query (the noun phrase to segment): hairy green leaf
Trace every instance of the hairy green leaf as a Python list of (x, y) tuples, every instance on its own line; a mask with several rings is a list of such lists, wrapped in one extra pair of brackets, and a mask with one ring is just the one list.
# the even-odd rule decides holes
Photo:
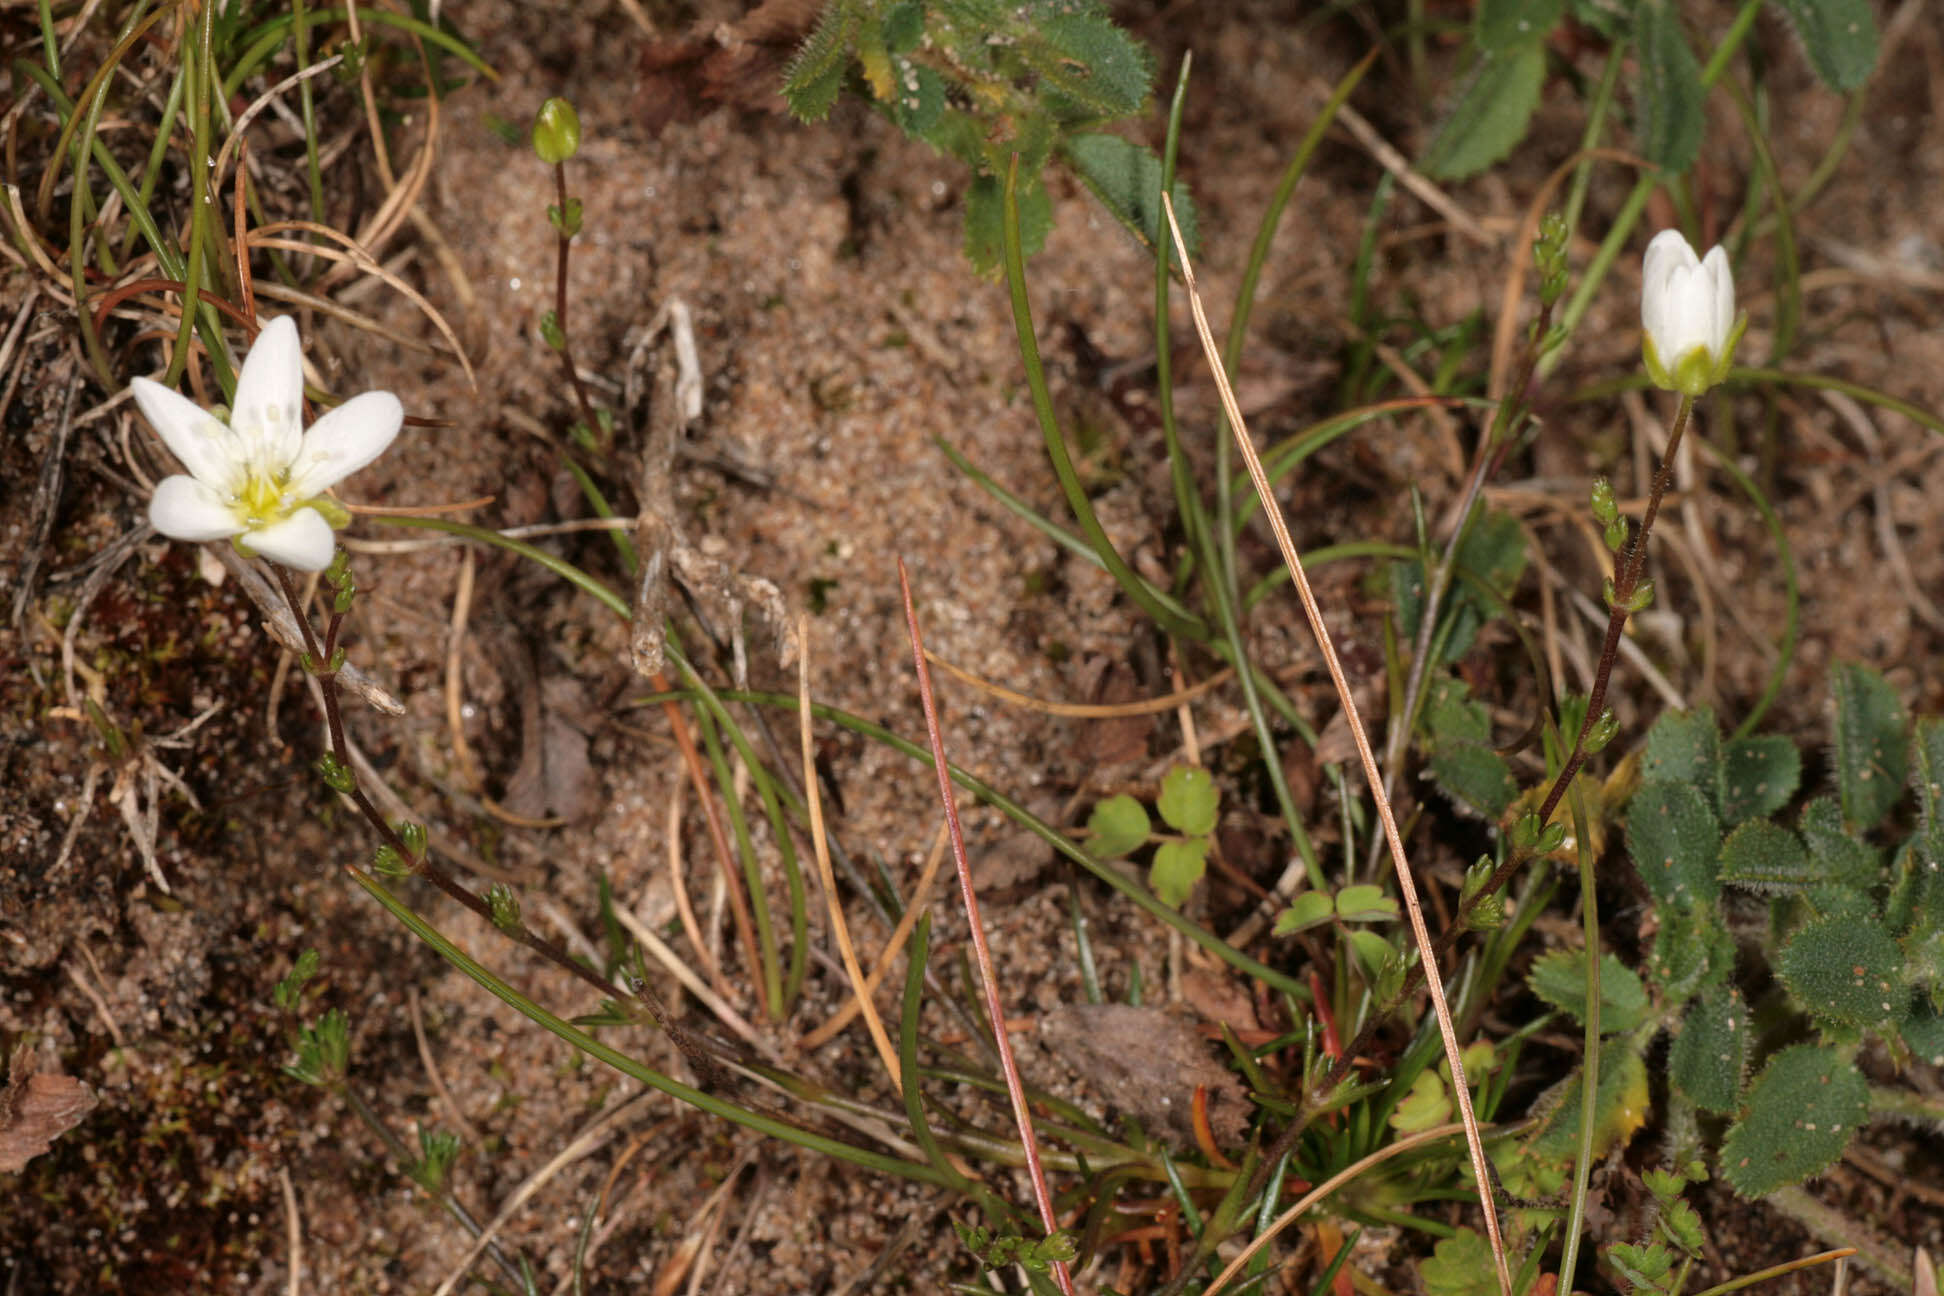
[(1834, 741), (1837, 784), (1845, 821), (1867, 830), (1879, 823), (1900, 795), (1905, 780), (1907, 716), (1899, 697), (1879, 673), (1854, 663), (1839, 663), (1831, 670), (1830, 681), (1835, 706)]
[(1497, 820), (1518, 795), (1517, 782), (1507, 761), (1491, 748), (1474, 742), (1457, 741), (1439, 744), (1428, 762), (1430, 773), (1443, 791), (1462, 807), (1488, 820)]
[(1498, 52), (1545, 38), (1564, 14), (1564, 0), (1481, 0), (1473, 16), (1473, 37), (1480, 50)]
[(1641, 149), (1646, 158), (1668, 171), (1682, 172), (1692, 165), (1698, 153), (1704, 121), (1703, 105), (1704, 95), (1698, 64), (1681, 28), (1677, 8), (1665, 0), (1642, 0), (1635, 14), (1640, 73), (1638, 114)]
[(1910, 781), (1916, 794), (1919, 812), (1918, 829), (1913, 846), (1931, 871), (1944, 870), (1944, 717), (1925, 717), (1918, 720), (1911, 740)]
[(848, 4), (836, 3), (827, 7), (818, 23), (790, 63), (782, 91), (793, 115), (805, 122), (819, 121), (826, 117), (843, 87), (858, 19), (855, 9)]
[(1691, 783), (1652, 778), (1641, 786), (1628, 805), (1627, 848), (1647, 889), (1660, 902), (1709, 902), (1718, 896), (1717, 857), (1721, 847), (1720, 829), (1712, 808)]
[(1879, 882), (1882, 875), (1882, 863), (1877, 851), (1861, 840), (1844, 825), (1840, 807), (1833, 798), (1819, 797), (1805, 804), (1798, 818), (1798, 829), (1818, 873), (1847, 886), (1867, 889)]
[(1800, 839), (1792, 832), (1766, 819), (1754, 819), (1743, 824), (1732, 832), (1722, 846), (1719, 865), (1719, 878), (1722, 883), (1773, 894), (1801, 891), (1813, 885), (1830, 881), (1811, 860)]
[(1152, 59), (1145, 47), (1112, 23), (1103, 12), (1054, 14), (1038, 20), (1021, 36), (1020, 51), (1037, 74), (1056, 114), (1066, 120), (1112, 119), (1136, 112), (1146, 98), (1152, 78)]
[(1737, 1108), (1748, 1055), (1751, 1018), (1737, 991), (1723, 985), (1702, 994), (1693, 1002), (1671, 1047), (1669, 1057), (1669, 1077), (1674, 1086), (1699, 1109), (1728, 1114)]
[(1926, 1005), (1907, 1019), (1901, 1027), (1902, 1036), (1906, 1044), (1917, 1057), (1935, 1066), (1944, 1067), (1944, 1014)]
[(1469, 1227), (1461, 1227), (1454, 1236), (1441, 1239), (1435, 1246), (1432, 1255), (1418, 1265), (1422, 1287), (1428, 1296), (1496, 1296), (1499, 1290), (1491, 1249), (1486, 1239)]
[(1676, 1005), (1708, 987), (1724, 983), (1734, 971), (1735, 940), (1720, 919), (1715, 905), (1667, 906), (1660, 913), (1661, 924), (1649, 955), (1648, 970), (1667, 1002)]
[[(989, 175), (975, 176), (967, 190), (965, 201), (965, 253), (977, 272), (990, 273), (999, 268), (1003, 258), (1003, 181)], [(1022, 255), (1030, 257), (1043, 246), (1052, 224), (1051, 205), (1040, 175), (1022, 172), (1018, 195)]]
[(1801, 756), (1793, 742), (1779, 735), (1766, 735), (1728, 742), (1722, 754), (1720, 799), (1721, 819), (1729, 827), (1751, 818), (1770, 816), (1783, 808), (1793, 796), (1800, 779)]
[(1835, 89), (1852, 90), (1864, 84), (1873, 68), (1878, 52), (1878, 32), (1868, 0), (1771, 0), (1777, 10), (1784, 15), (1795, 32), (1819, 78)]
[[(1586, 950), (1562, 950), (1549, 951), (1535, 961), (1527, 979), (1529, 987), (1541, 999), (1583, 1023), (1586, 1003)], [(1633, 1031), (1645, 1020), (1649, 1010), (1648, 994), (1637, 974), (1620, 962), (1614, 954), (1603, 954), (1600, 965), (1601, 1034), (1613, 1034)]]
[(1439, 179), (1459, 179), (1473, 174), (1502, 159), (1525, 136), (1532, 114), (1538, 103), (1545, 73), (1545, 54), (1542, 42), (1533, 41), (1502, 50), (1483, 52), (1471, 79), (1422, 160), (1422, 170)]
[[(1161, 163), (1152, 151), (1111, 134), (1086, 133), (1071, 136), (1063, 143), (1063, 155), (1079, 177), (1123, 227), (1151, 252), (1159, 239), (1169, 244), (1172, 261), (1179, 268), (1179, 258), (1172, 248), (1172, 240), (1160, 202)], [(1197, 214), (1185, 184), (1177, 180), (1171, 194), (1175, 214), (1191, 256), (1199, 250)]]
[(1641, 777), (1646, 781), (1661, 780), (1690, 784), (1704, 793), (1715, 813), (1720, 814), (1719, 795), (1722, 762), (1720, 731), (1712, 709), (1704, 707), (1689, 711), (1670, 711), (1663, 714), (1648, 733), (1641, 763)]
[(1749, 1091), (1743, 1115), (1730, 1130), (1721, 1150), (1721, 1169), (1730, 1186), (1743, 1197), (1754, 1198), (1799, 1182), (1834, 1164), (1867, 1114), (1868, 1092), (1866, 1081), (1850, 1060), (1834, 1049), (1801, 1043), (1775, 1054)]
[[(1600, 1049), (1600, 1073), (1596, 1092), (1594, 1157), (1604, 1157), (1616, 1144), (1623, 1146), (1644, 1123), (1650, 1104), (1644, 1059), (1628, 1036), (1615, 1036), (1604, 1039)], [(1541, 1103), (1546, 1109), (1538, 1129), (1527, 1144), (1530, 1151), (1540, 1159), (1560, 1164), (1577, 1156), (1581, 1125), (1580, 1110), (1583, 1073), (1574, 1075), (1558, 1093), (1556, 1105), (1544, 1098)]]

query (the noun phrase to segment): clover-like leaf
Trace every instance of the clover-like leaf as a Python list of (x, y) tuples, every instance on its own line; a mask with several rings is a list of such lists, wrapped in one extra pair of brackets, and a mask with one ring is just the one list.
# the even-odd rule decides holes
[(1627, 848), (1646, 887), (1657, 901), (1706, 902), (1718, 896), (1717, 859), (1722, 841), (1714, 809), (1691, 782), (1653, 779), (1643, 783), (1628, 806)]
[(1499, 1291), (1491, 1248), (1485, 1238), (1469, 1227), (1461, 1227), (1454, 1236), (1444, 1238), (1435, 1244), (1432, 1257), (1421, 1261), (1419, 1268), (1421, 1284), (1428, 1296), (1495, 1296)]
[(1817, 919), (1794, 933), (1783, 948), (1777, 963), (1778, 974), (1795, 998), (1818, 1019), (1854, 1027), (1874, 1026), (1900, 1017), (1907, 1007), (1907, 990), (1902, 981), (1903, 951), (1890, 933), (1869, 916), (1853, 913)]
[(1452, 1111), (1452, 1101), (1438, 1073), (1428, 1069), (1419, 1073), (1408, 1094), (1399, 1101), (1389, 1118), (1390, 1125), (1400, 1133), (1409, 1134), (1430, 1128), (1449, 1119)]
[(1274, 935), (1291, 934), (1329, 923), (1336, 909), (1333, 897), (1326, 891), (1308, 891), (1295, 896), (1290, 903), (1277, 917), (1273, 930)]
[[(1583, 1023), (1587, 1002), (1586, 985), (1587, 965), (1585, 949), (1550, 951), (1535, 961), (1526, 981), (1538, 997)], [(1602, 956), (1600, 964), (1600, 1030), (1603, 1035), (1632, 1031), (1645, 1020), (1649, 1007), (1647, 992), (1639, 977), (1610, 952)]]
[(1702, 994), (1689, 1009), (1669, 1052), (1669, 1076), (1674, 1086), (1699, 1109), (1729, 1114), (1736, 1109), (1747, 1063), (1752, 1018), (1738, 993), (1732, 986), (1722, 986)]
[(1750, 1088), (1742, 1117), (1732, 1126), (1721, 1148), (1720, 1163), (1724, 1179), (1744, 1198), (1759, 1197), (1824, 1171), (1839, 1158), (1868, 1112), (1868, 1086), (1850, 1060), (1833, 1048), (1799, 1043), (1776, 1054)]
[(1156, 896), (1169, 906), (1178, 907), (1185, 901), (1206, 870), (1206, 856), (1209, 844), (1206, 838), (1164, 841), (1157, 849), (1150, 867), (1150, 885)]
[(1337, 915), (1347, 922), (1368, 922), (1393, 920), (1398, 916), (1399, 906), (1395, 899), (1386, 895), (1381, 887), (1369, 884), (1357, 884), (1342, 888), (1336, 895), (1335, 904)]
[(1176, 765), (1168, 770), (1163, 779), (1157, 809), (1163, 821), (1176, 831), (1189, 836), (1205, 836), (1213, 832), (1217, 821), (1219, 794), (1208, 771), (1199, 767)]
[(1150, 834), (1151, 825), (1145, 808), (1132, 796), (1120, 794), (1097, 803), (1087, 822), (1091, 852), (1096, 858), (1105, 859), (1127, 854), (1146, 842)]

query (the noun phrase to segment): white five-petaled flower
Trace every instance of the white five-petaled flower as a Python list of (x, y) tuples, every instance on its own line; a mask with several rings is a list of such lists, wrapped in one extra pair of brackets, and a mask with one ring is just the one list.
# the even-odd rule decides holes
[(157, 486), (148, 510), (152, 525), (164, 535), (193, 542), (235, 538), (241, 547), (298, 570), (319, 571), (331, 562), (336, 545), (329, 516), (342, 526), (349, 516), (322, 492), (371, 462), (389, 446), (402, 426), (403, 406), (392, 393), (366, 392), (325, 413), (306, 431), (302, 425), (303, 373), (298, 329), (287, 315), (269, 320), (244, 360), (227, 424), (163, 384), (137, 377), (130, 383), (135, 402), (190, 475), (168, 476)]
[(1658, 386), (1696, 398), (1725, 377), (1747, 319), (1736, 315), (1733, 278), (1726, 253), (1718, 244), (1700, 259), (1680, 231), (1669, 229), (1657, 234), (1647, 248), (1643, 267), (1642, 310), (1644, 361), (1652, 379)]

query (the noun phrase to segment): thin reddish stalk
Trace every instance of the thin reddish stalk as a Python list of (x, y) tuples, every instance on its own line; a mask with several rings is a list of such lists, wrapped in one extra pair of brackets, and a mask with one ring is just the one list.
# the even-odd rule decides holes
[[(1048, 1190), (1030, 1114), (1005, 1025), (1006, 1020), (966, 854), (930, 676), (905, 564), (900, 556), (898, 566), (903, 604), (941, 803), (945, 814), (961, 893), (985, 998), (985, 1003), (1015, 1120), (1020, 1132), (1026, 1164), (1043, 1227), (1049, 1237), (1059, 1228)], [(1053, 1262), (1054, 1277), (1065, 1296), (1074, 1296), (1072, 1277), (1064, 1261)]]

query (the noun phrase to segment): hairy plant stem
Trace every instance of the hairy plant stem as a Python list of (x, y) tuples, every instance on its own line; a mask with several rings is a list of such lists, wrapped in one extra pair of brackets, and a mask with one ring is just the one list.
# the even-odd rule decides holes
[[(1547, 823), (1584, 761), (1586, 737), (1599, 718), (1633, 596), (1637, 589), (1644, 565), (1647, 540), (1672, 475), (1675, 458), (1692, 413), (1694, 398), (1683, 394), (1669, 433), (1668, 443), (1655, 476), (1640, 526), (1614, 579), (1609, 623), (1586, 711), (1571, 751), (1538, 812), (1541, 824)], [(1424, 964), (1422, 960), (1410, 969), (1399, 992), (1368, 1019), (1353, 1042), (1340, 1054), (1305, 1103), (1321, 1101), (1347, 1079), (1352, 1060), (1367, 1047), (1378, 1026), (1387, 1019), (1424, 983)], [(1517, 867), (1532, 857), (1516, 850), (1507, 855), (1433, 943), (1433, 956), (1442, 956), (1454, 943), (1478, 905), (1503, 887)]]
[(532, 931), (522, 921), (506, 927), (496, 922), (490, 902), (468, 889), (427, 854), (417, 855), (364, 792), (352, 770), (350, 749), (346, 737), (335, 671), (328, 668), (337, 649), (344, 613), (333, 610), (321, 644), (293, 581), (282, 565), (270, 564), (303, 636), (313, 677), (318, 680), (332, 753), (350, 780), (344, 791), (375, 832), (417, 874), (429, 880), (444, 893), (517, 942), (609, 998), (621, 1003), (632, 997), (639, 1001), (655, 1024), (677, 1044), (706, 1087), (713, 1087), (726, 1077), (721, 1064), (707, 1053), (702, 1042), (674, 1023), (665, 1005), (645, 983), (628, 993), (576, 960), (556, 943)]

